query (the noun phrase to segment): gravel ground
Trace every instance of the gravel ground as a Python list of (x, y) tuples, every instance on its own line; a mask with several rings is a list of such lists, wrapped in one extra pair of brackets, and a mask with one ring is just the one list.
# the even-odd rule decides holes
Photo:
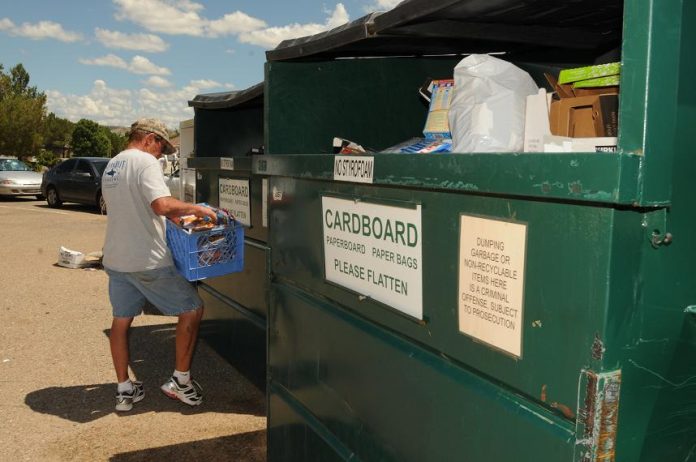
[(107, 294), (107, 277), (102, 270), (68, 269), (55, 265), (60, 245), (87, 253), (101, 249), (107, 219), (88, 207), (69, 204), (57, 210), (47, 208), (45, 202), (26, 199), (0, 199), (0, 241), (3, 245), (0, 285), (0, 431), (0, 460), (57, 461), (111, 461), (206, 460), (264, 461), (266, 445), (265, 395), (204, 342), (199, 343), (192, 371), (204, 389), (206, 401), (200, 407), (192, 408), (164, 396), (158, 389), (173, 370), (173, 319), (149, 314), (135, 319), (131, 336), (131, 360), (135, 373), (145, 384), (146, 397), (130, 413), (118, 414), (113, 411), (115, 387), (107, 336), (111, 318)]

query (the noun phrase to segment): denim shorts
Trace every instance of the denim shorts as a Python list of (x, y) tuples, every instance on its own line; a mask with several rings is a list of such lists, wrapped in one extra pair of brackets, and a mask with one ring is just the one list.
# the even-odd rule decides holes
[(109, 295), (114, 317), (134, 317), (141, 314), (147, 301), (156, 307), (163, 315), (176, 316), (196, 309), (204, 305), (195, 287), (176, 271), (174, 265), (162, 268), (138, 272), (120, 272), (104, 268), (109, 276)]

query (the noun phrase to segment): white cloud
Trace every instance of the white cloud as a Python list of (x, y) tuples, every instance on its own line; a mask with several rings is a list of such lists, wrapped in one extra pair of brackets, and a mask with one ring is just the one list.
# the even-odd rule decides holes
[(178, 35), (202, 36), (205, 20), (199, 16), (198, 11), (204, 9), (202, 5), (189, 1), (143, 0), (113, 0), (118, 9), (115, 17), (120, 20), (127, 20), (137, 24), (150, 31)]
[(252, 17), (239, 11), (237, 11), (231, 14), (228, 14), (217, 20), (209, 21), (206, 26), (207, 34), (208, 36), (215, 37), (248, 32), (266, 27), (267, 24), (263, 21)]
[(136, 90), (131, 90), (110, 88), (104, 80), (96, 80), (90, 92), (85, 95), (77, 95), (65, 94), (55, 90), (47, 91), (47, 109), (59, 116), (73, 121), (77, 121), (82, 118), (93, 120), (103, 125), (128, 127), (134, 120), (143, 117), (155, 117), (161, 119), (171, 128), (178, 128), (179, 122), (193, 117), (193, 110), (188, 107), (188, 101), (192, 99), (197, 95), (217, 88), (221, 91), (235, 87), (231, 84), (222, 84), (209, 80), (194, 80), (179, 89), (156, 89), (144, 88)]
[(130, 71), (136, 74), (168, 75), (172, 73), (168, 68), (164, 67), (160, 67), (156, 65), (146, 58), (138, 55), (132, 58), (129, 68)]
[(172, 86), (172, 83), (166, 79), (158, 76), (152, 76), (143, 82), (147, 86), (153, 87), (162, 88), (168, 88)]
[[(128, 20), (150, 31), (175, 35), (189, 35), (199, 37), (217, 37), (237, 35), (240, 42), (270, 48), (274, 47), (283, 40), (319, 33), (341, 25), (349, 21), (349, 16), (344, 5), (339, 2), (331, 12), (325, 23), (290, 24), (284, 26), (268, 27), (266, 22), (239, 11), (224, 15), (220, 18), (211, 20), (200, 14), (204, 8), (201, 4), (188, 0), (113, 0), (117, 8), (116, 18), (120, 20)], [(382, 2), (389, 0), (378, 0)]]
[(15, 25), (9, 18), (2, 18), (0, 21), (0, 31), (6, 31), (9, 35), (29, 38), (33, 40), (49, 39), (53, 39), (68, 43), (82, 40), (82, 35), (78, 33), (64, 30), (61, 24), (50, 21), (41, 21), (37, 23), (24, 23), (19, 26)]
[(202, 37), (216, 37), (236, 34), (262, 28), (266, 26), (265, 22), (239, 11), (233, 12), (213, 21), (198, 14), (205, 8), (201, 4), (186, 0), (113, 0), (117, 8), (116, 18), (120, 20), (127, 20), (139, 25), (148, 30), (154, 32), (176, 35), (188, 35)]
[(79, 62), (86, 65), (104, 66), (122, 69), (135, 74), (156, 75), (170, 75), (171, 71), (165, 67), (161, 67), (156, 65), (146, 58), (141, 56), (137, 55), (131, 59), (130, 63), (113, 54), (109, 54), (105, 56), (93, 59), (79, 59)]
[(105, 46), (109, 48), (133, 50), (147, 52), (162, 52), (167, 50), (169, 46), (166, 42), (156, 35), (150, 34), (130, 34), (98, 28), (95, 28), (95, 37)]
[(280, 27), (274, 27), (247, 32), (240, 34), (239, 37), (240, 42), (261, 46), (269, 49), (275, 47), (283, 40), (301, 37), (316, 34), (339, 26), (346, 23), (350, 19), (345, 7), (342, 3), (338, 3), (325, 24), (307, 23), (309, 24), (293, 24)]
[(403, 0), (376, 0), (376, 2), (372, 4), (366, 6), (362, 9), (368, 13), (376, 11), (388, 11), (392, 9)]
[(113, 67), (123, 69), (128, 69), (128, 63), (121, 58), (112, 54), (110, 54), (105, 56), (93, 59), (79, 59), (79, 63), (87, 65), (106, 66)]
[(213, 80), (205, 79), (201, 79), (199, 80), (194, 80), (190, 81), (189, 86), (198, 90), (196, 91), (207, 90), (217, 88), (223, 88), (230, 89), (235, 87), (230, 84), (223, 84)]

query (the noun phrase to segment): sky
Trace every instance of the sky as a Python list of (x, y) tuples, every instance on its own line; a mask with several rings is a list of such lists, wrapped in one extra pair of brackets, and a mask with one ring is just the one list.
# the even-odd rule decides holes
[(343, 0), (339, 2), (314, 0), (0, 0), (0, 61), (6, 72), (18, 63), (23, 65), (31, 77), (30, 84), (46, 94), (48, 111), (75, 122), (84, 118), (109, 126), (128, 126), (139, 117), (158, 117), (174, 130), (180, 122), (194, 117), (188, 101), (201, 94), (245, 89), (262, 81), (266, 50), (273, 49), (282, 40), (315, 34), (336, 27), (374, 11), (386, 11), (397, 5), (401, 0)]

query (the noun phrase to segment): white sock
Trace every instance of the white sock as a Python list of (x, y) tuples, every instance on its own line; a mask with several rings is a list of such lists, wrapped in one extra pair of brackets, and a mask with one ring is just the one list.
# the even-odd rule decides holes
[(189, 383), (191, 379), (190, 375), (190, 371), (180, 372), (182, 371), (175, 370), (173, 374), (173, 375), (178, 381), (180, 385), (185, 385)]
[(121, 393), (122, 392), (129, 392), (133, 390), (133, 384), (131, 380), (127, 379), (126, 381), (118, 383), (117, 386), (117, 392)]

